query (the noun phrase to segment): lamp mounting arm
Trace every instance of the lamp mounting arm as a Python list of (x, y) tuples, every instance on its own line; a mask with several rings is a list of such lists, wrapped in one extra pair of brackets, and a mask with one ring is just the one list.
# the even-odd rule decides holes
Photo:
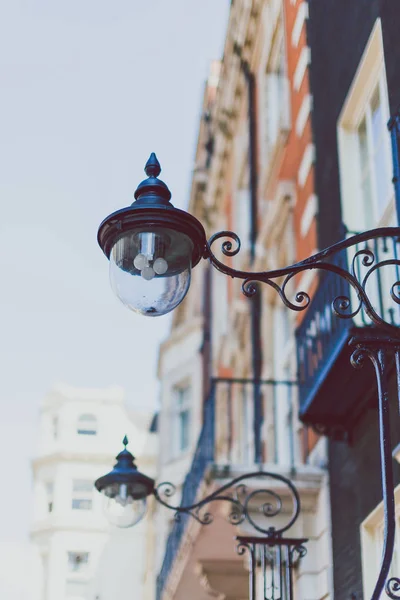
[[(196, 503), (187, 506), (179, 505), (171, 505), (167, 500), (175, 494), (176, 486), (169, 482), (164, 482), (156, 486), (153, 493), (157, 501), (168, 509), (175, 511), (175, 517), (178, 521), (181, 514), (189, 514), (202, 525), (207, 525), (213, 523), (213, 514), (207, 510), (201, 510), (213, 502), (226, 502), (232, 506), (227, 520), (233, 525), (239, 525), (245, 521), (256, 531), (272, 538), (279, 537), (294, 524), (300, 514), (300, 497), (294, 484), (286, 477), (277, 473), (262, 471), (248, 473), (233, 479)], [(270, 524), (270, 520), (283, 512), (284, 503), (287, 509), (288, 501), (291, 508), (289, 520), (278, 528)], [(242, 482), (256, 479), (265, 481), (266, 486), (251, 490)], [(272, 482), (277, 483), (277, 488), (286, 490), (285, 498), (270, 486)], [(254, 517), (258, 513), (260, 518)]]
[[(211, 248), (218, 239), (227, 238), (221, 245), (222, 254), (232, 258), (240, 252), (241, 244), (239, 236), (231, 231), (222, 231), (215, 234), (207, 242), (204, 257), (208, 259), (214, 268), (226, 275), (243, 280), (242, 291), (245, 296), (250, 297), (256, 293), (258, 283), (267, 284), (277, 292), (285, 306), (294, 311), (305, 311), (312, 301), (309, 294), (302, 290), (295, 292), (293, 300), (289, 299), (288, 292), (294, 282), (295, 276), (303, 272), (312, 270), (331, 271), (348, 283), (356, 301), (356, 306), (352, 309), (350, 294), (332, 298), (332, 311), (338, 317), (344, 319), (352, 319), (363, 310), (374, 324), (393, 336), (400, 337), (399, 327), (389, 322), (383, 314), (378, 314), (367, 292), (366, 287), (370, 280), (371, 275), (388, 266), (396, 266), (396, 273), (400, 266), (400, 259), (394, 258), (379, 260), (377, 253), (377, 240), (381, 239), (385, 242), (390, 237), (400, 243), (400, 227), (383, 227), (354, 235), (327, 248), (302, 261), (289, 266), (274, 270), (258, 272), (249, 272), (235, 269), (225, 264), (218, 259)], [(389, 291), (394, 304), (400, 305), (400, 279), (396, 278)], [(347, 250), (355, 248), (355, 252), (350, 261)]]

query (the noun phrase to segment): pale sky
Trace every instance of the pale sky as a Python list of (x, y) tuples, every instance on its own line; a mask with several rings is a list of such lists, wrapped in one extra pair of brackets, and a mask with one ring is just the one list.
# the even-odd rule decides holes
[(31, 479), (29, 461), (33, 452), (40, 400), (55, 382), (94, 387), (118, 384), (125, 388), (129, 402), (137, 407), (156, 406), (157, 388), (155, 375), (158, 343), (168, 332), (169, 317), (147, 318), (133, 315), (112, 294), (108, 279), (108, 263), (97, 245), (96, 235), (99, 222), (112, 211), (132, 203), (135, 186), (144, 178), (143, 167), (151, 151), (155, 151), (163, 168), (162, 176), (172, 191), (174, 204), (184, 208), (187, 204), (203, 88), (211, 60), (221, 56), (230, 1), (221, 0), (0, 0), (0, 248), (1, 290), (0, 335), (1, 383), (0, 464), (2, 471), (2, 491), (0, 499), (0, 597), (9, 600), (30, 598), (13, 583), (6, 583), (3, 573), (12, 572), (9, 553), (3, 551), (10, 543), (18, 558), (18, 544), (27, 539), (31, 515)]

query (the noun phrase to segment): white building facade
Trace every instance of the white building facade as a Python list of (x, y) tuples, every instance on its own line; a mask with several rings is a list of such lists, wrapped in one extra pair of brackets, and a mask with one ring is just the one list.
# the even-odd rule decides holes
[(144, 597), (143, 586), (145, 566), (147, 519), (131, 530), (119, 530), (109, 525), (103, 513), (103, 498), (94, 488), (94, 480), (111, 469), (125, 433), (131, 442), (129, 448), (140, 461), (140, 466), (151, 475), (154, 468), (154, 437), (149, 432), (151, 416), (128, 412), (121, 388), (87, 389), (59, 386), (46, 396), (41, 407), (38, 450), (32, 463), (34, 482), (34, 512), (31, 539), (37, 551), (40, 571), (40, 590), (37, 596), (40, 600), (111, 600), (125, 596), (128, 590), (135, 590), (135, 598), (139, 600)]

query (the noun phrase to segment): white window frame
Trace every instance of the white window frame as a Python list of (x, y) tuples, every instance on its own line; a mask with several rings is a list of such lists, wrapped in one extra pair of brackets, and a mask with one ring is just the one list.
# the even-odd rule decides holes
[[(191, 433), (193, 410), (192, 404), (193, 391), (190, 381), (186, 381), (173, 385), (172, 392), (171, 415), (171, 431), (173, 432), (171, 450), (171, 459), (175, 459), (185, 454), (190, 450), (192, 439)], [(186, 431), (187, 441), (186, 445), (182, 446), (183, 426), (183, 415), (187, 415)]]
[[(291, 466), (292, 452), (296, 454), (295, 443), (295, 430), (294, 415), (296, 411), (293, 387), (283, 383), (274, 386), (272, 395), (274, 406), (273, 412), (275, 441), (274, 448), (274, 459), (278, 465)], [(293, 316), (285, 307), (275, 304), (273, 312), (273, 380), (278, 381), (294, 381), (293, 373), (294, 369), (295, 342)]]
[[(370, 514), (363, 522), (360, 527), (362, 558), (362, 572), (364, 597), (367, 598), (371, 596), (375, 586), (381, 563), (383, 543), (384, 509), (382, 501)], [(388, 578), (395, 576), (397, 577), (400, 571), (400, 484), (395, 489), (396, 536), (395, 541), (394, 554)], [(383, 591), (382, 599), (387, 597)]]
[[(249, 465), (254, 463), (254, 384), (233, 383), (231, 390), (231, 402), (233, 402), (234, 417), (232, 434), (233, 440), (232, 456), (234, 461), (240, 464)], [(241, 378), (251, 380), (251, 375), (247, 373), (241, 373)]]
[[(383, 46), (381, 23), (379, 18), (375, 24), (351, 87), (338, 120), (337, 128), (340, 172), (341, 197), (343, 220), (349, 231), (359, 231), (383, 225), (395, 224), (393, 220), (395, 216), (394, 205), (394, 191), (391, 184), (392, 168), (390, 137), (386, 127), (389, 116), (389, 107)], [(375, 170), (370, 158), (374, 153), (371, 143), (371, 100), (378, 86), (382, 113), (382, 121), (385, 129), (383, 133), (382, 148), (388, 184), (387, 189), (387, 198), (382, 201), (378, 201), (375, 183)], [(370, 161), (369, 171), (371, 176), (372, 202), (372, 210), (366, 210), (366, 206), (362, 191), (362, 178), (358, 128), (366, 117), (367, 130), (368, 156)]]
[(236, 260), (239, 261), (238, 266), (242, 266), (242, 262), (246, 261), (248, 252), (250, 247), (251, 209), (250, 184), (249, 153), (249, 138), (247, 112), (247, 98), (244, 102), (243, 111), (244, 116), (240, 122), (238, 131), (234, 141), (233, 154), (233, 170), (232, 193), (232, 222), (230, 225), (240, 238), (242, 251)]
[(287, 60), (285, 44), (285, 34), (283, 24), (283, 15), (281, 14), (277, 21), (273, 34), (269, 53), (265, 65), (265, 69), (262, 74), (260, 90), (260, 104), (262, 111), (260, 115), (261, 129), (261, 146), (263, 162), (268, 173), (271, 169), (278, 150), (286, 141), (291, 128), (290, 115), (290, 87), (287, 75)]
[(93, 487), (94, 483), (90, 479), (76, 478), (72, 482), (71, 507), (73, 511), (91, 511), (93, 508)]
[(46, 505), (46, 511), (49, 515), (50, 514), (54, 512), (54, 482), (52, 481), (45, 482)]
[[(95, 437), (98, 433), (98, 420), (95, 414), (89, 413), (83, 413), (78, 416), (76, 428), (77, 435), (82, 436), (80, 435), (91, 436)], [(86, 422), (86, 427), (84, 426)]]
[(87, 573), (89, 568), (90, 560), (90, 551), (78, 551), (74, 550), (67, 552), (67, 564), (69, 573), (74, 573), (78, 574)]
[(58, 415), (53, 415), (51, 419), (51, 424), (52, 436), (53, 440), (58, 440), (59, 436), (59, 419)]
[(241, 241), (242, 252), (246, 253), (250, 249), (251, 217), (251, 202), (250, 191), (248, 155), (246, 154), (242, 156), (243, 162), (240, 170), (240, 174), (234, 194), (234, 212), (235, 230)]

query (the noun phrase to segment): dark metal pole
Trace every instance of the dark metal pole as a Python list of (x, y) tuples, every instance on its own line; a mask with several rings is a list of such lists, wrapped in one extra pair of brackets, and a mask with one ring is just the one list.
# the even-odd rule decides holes
[[(242, 48), (235, 43), (234, 50), (235, 54), (239, 57), (241, 68), (247, 84), (248, 104), (249, 150), (249, 176), (250, 198), (250, 230), (249, 234), (251, 263), (254, 263), (257, 236), (258, 232), (257, 214), (258, 178), (257, 149), (257, 139), (256, 80), (248, 62), (242, 58)], [(262, 345), (260, 328), (262, 304), (261, 299), (261, 292), (258, 290), (252, 299), (250, 311), (253, 377), (256, 381), (260, 379), (262, 366)], [(254, 459), (257, 464), (262, 464), (262, 445), (261, 436), (263, 417), (261, 390), (259, 385), (255, 384), (253, 390), (254, 417), (253, 421), (254, 443)]]
[(290, 545), (285, 547), (286, 561), (286, 586), (287, 600), (293, 600), (293, 587), (292, 564), (292, 554)]
[(256, 600), (256, 571), (257, 567), (256, 552), (256, 548), (255, 544), (250, 544), (250, 565), (249, 588), (249, 600)]
[(379, 575), (375, 585), (371, 600), (380, 600), (392, 561), (395, 537), (395, 509), (392, 449), (390, 431), (390, 422), (388, 376), (389, 367), (388, 362), (388, 351), (391, 347), (396, 352), (399, 346), (399, 341), (384, 340), (379, 338), (360, 340), (354, 339), (351, 343), (357, 347), (351, 358), (353, 366), (360, 369), (363, 365), (367, 356), (375, 368), (378, 392), (379, 428), (381, 468), (384, 514), (384, 540), (381, 565)]

